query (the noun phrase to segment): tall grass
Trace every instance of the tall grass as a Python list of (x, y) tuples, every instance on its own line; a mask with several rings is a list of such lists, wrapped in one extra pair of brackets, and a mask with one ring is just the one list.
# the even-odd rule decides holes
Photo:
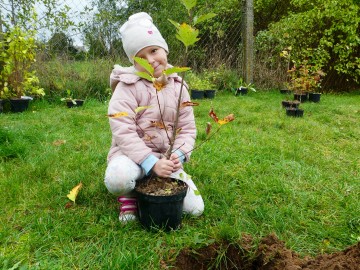
[[(360, 235), (360, 142), (360, 112), (358, 104), (359, 96), (355, 94), (335, 95), (323, 95), (321, 104), (307, 103), (301, 105), (305, 111), (303, 119), (287, 117), (281, 105), (282, 96), (275, 91), (251, 93), (246, 96), (235, 97), (225, 92), (221, 93), (213, 100), (202, 100), (199, 107), (194, 107), (198, 130), (197, 145), (205, 139), (205, 123), (212, 120), (206, 115), (212, 106), (219, 118), (233, 112), (236, 117), (235, 121), (222, 127), (218, 134), (193, 152), (191, 161), (184, 168), (194, 179), (205, 201), (205, 214), (199, 218), (185, 216), (181, 230), (168, 233), (146, 231), (136, 222), (123, 226), (118, 221), (118, 205), (115, 198), (108, 193), (103, 183), (103, 178), (111, 136), (106, 115), (107, 103), (88, 99), (83, 107), (71, 109), (43, 101), (33, 102), (29, 111), (19, 114), (1, 114), (0, 139), (0, 202), (2, 206), (0, 218), (0, 264), (3, 268), (24, 269), (161, 269), (162, 262), (172, 263), (180, 250), (185, 247), (199, 247), (220, 239), (235, 241), (244, 233), (251, 234), (256, 241), (273, 231), (290, 248), (302, 255), (311, 255), (339, 250), (357, 242)], [(68, 191), (81, 181), (84, 185), (73, 207), (66, 208)]]

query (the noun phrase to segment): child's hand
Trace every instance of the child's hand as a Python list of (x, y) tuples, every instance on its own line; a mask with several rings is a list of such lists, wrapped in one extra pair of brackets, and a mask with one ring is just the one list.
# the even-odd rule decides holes
[(174, 163), (172, 160), (168, 160), (164, 158), (163, 159), (159, 159), (155, 164), (153, 168), (153, 170), (156, 174), (157, 176), (167, 178), (165, 177), (170, 177), (170, 176), (173, 171), (174, 167)]
[(179, 158), (179, 157), (176, 153), (172, 153), (170, 157), (170, 159), (173, 163), (174, 164), (173, 171), (174, 172), (175, 172), (181, 168), (182, 168), (182, 163)]

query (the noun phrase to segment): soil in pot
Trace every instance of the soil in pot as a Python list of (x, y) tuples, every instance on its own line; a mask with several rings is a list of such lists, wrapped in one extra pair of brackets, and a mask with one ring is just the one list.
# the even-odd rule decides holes
[(213, 99), (215, 96), (215, 92), (217, 91), (213, 90), (205, 90), (204, 93), (204, 97), (209, 99)]
[(139, 217), (140, 223), (147, 229), (162, 229), (166, 231), (175, 230), (180, 228), (182, 219), (183, 209), (183, 202), (187, 192), (188, 187), (187, 184), (182, 181), (171, 178), (165, 178), (154, 177), (150, 178), (146, 178), (138, 182), (135, 188), (135, 193), (137, 197)]
[(191, 90), (191, 99), (203, 99), (204, 97), (204, 91), (200, 90), (196, 90), (195, 89)]
[(321, 93), (309, 93), (308, 98), (309, 101), (318, 103), (319, 101), (320, 103)]
[(290, 108), (286, 108), (286, 114), (289, 116), (298, 117), (302, 117), (304, 112), (304, 110), (302, 109), (297, 108), (293, 108), (289, 107)]
[(282, 106), (285, 108), (298, 108), (300, 104), (300, 101), (296, 100), (291, 101), (287, 100), (283, 100), (285, 101), (282, 101)]
[(308, 93), (294, 93), (294, 99), (297, 100), (298, 100), (303, 103), (304, 101), (305, 103), (308, 99)]
[(68, 108), (77, 107), (83, 106), (84, 100), (79, 99), (75, 99), (75, 103), (72, 101), (66, 101), (67, 106)]
[(14, 113), (26, 111), (28, 109), (30, 101), (30, 99), (24, 98), (13, 98), (11, 99), (10, 100), (11, 112), (16, 112)]

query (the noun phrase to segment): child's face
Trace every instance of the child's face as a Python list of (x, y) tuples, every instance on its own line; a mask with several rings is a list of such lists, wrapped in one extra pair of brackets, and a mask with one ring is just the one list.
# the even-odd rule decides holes
[[(148, 46), (139, 51), (136, 56), (142, 58), (146, 60), (151, 64), (154, 69), (154, 77), (157, 78), (161, 76), (167, 65), (167, 55), (166, 51), (162, 48), (158, 46)], [(135, 68), (139, 71), (145, 71), (145, 69), (135, 62)]]

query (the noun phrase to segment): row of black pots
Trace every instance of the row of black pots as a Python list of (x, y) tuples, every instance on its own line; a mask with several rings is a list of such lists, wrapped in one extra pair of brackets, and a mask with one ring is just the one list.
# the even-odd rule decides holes
[(298, 117), (302, 117), (304, 112), (304, 110), (299, 108), (299, 106), (301, 102), (298, 100), (284, 100), (283, 102), (282, 100), (282, 105), (286, 110), (286, 115), (291, 116)]
[(205, 98), (212, 99), (216, 96), (215, 95), (216, 90), (198, 90), (195, 89), (191, 90), (191, 99), (201, 99)]
[[(304, 102), (309, 101), (317, 103), (320, 102), (321, 97), (321, 93), (312, 93), (304, 92), (296, 93), (295, 91), (294, 95), (294, 99), (299, 101), (303, 103)], [(283, 89), (282, 90), (281, 88), (280, 93), (284, 94), (288, 94), (289, 95), (293, 93), (291, 90)]]

